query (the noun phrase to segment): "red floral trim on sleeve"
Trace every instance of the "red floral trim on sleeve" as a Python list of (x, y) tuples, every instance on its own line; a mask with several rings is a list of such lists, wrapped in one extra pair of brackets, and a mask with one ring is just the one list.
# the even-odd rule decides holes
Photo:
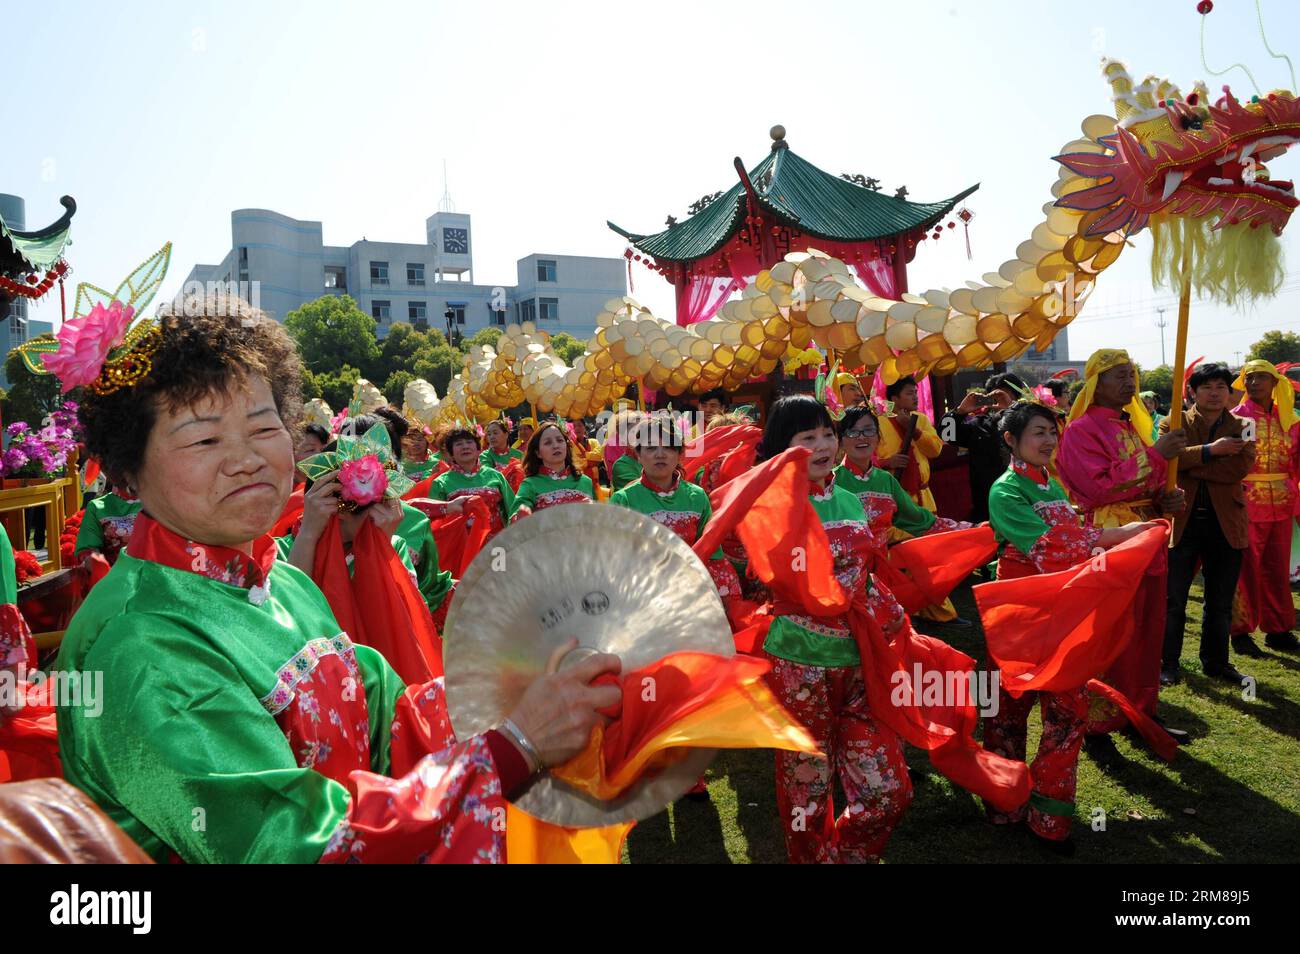
[(35, 668), (37, 661), (36, 647), (27, 622), (15, 604), (2, 604), (0, 608), (0, 668), (16, 668), (20, 663), (30, 668)]
[(719, 595), (724, 603), (741, 597), (741, 584), (736, 570), (726, 558), (706, 561), (706, 567), (715, 584)]
[(1090, 558), (1099, 541), (1101, 530), (1092, 526), (1084, 527), (1072, 521), (1054, 525), (1037, 540), (1027, 556), (1041, 574), (1064, 570), (1077, 565)]
[(959, 521), (944, 517), (938, 516), (930, 527), (923, 535), (927, 535), (969, 529), (974, 525), (966, 521)]
[(397, 700), (390, 734), (391, 778), (360, 771), (351, 773), (347, 783), (352, 799), (347, 816), (338, 824), (321, 859), (321, 863), (496, 863), (504, 860), (506, 810), (496, 763), (486, 734), (457, 743), (446, 711), (443, 681), (439, 678), (424, 684), (409, 686)]
[(483, 736), (475, 736), (466, 742), (423, 758), (411, 771), (396, 779), (360, 771), (352, 773), (347, 784), (352, 796), (347, 815), (335, 829), (320, 860), (324, 863), (497, 863), (504, 862), (506, 805), (490, 749)]

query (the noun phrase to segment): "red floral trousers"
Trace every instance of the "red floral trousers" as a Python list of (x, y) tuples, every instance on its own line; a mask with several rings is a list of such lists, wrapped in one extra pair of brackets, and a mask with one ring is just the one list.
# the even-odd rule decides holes
[[(785, 751), (776, 752), (776, 779), (777, 801), (791, 863), (873, 863), (878, 861), (891, 834), (911, 800), (913, 792), (899, 736), (874, 719), (867, 703), (864, 681), (859, 666), (825, 668), (806, 665), (768, 655), (774, 666), (766, 679), (786, 709), (808, 729), (826, 758)], [(837, 817), (833, 811), (833, 780), (837, 777), (849, 802)]]
[(1016, 699), (1000, 686), (998, 713), (984, 719), (984, 745), (987, 750), (1011, 759), (1026, 760), (1027, 722), (1035, 702), (1041, 702), (1043, 729), (1038, 749), (1031, 767), (1032, 791), (1029, 803), (1012, 813), (999, 812), (986, 804), (990, 819), (996, 824), (1010, 824), (1027, 819), (1030, 829), (1042, 837), (1051, 840), (1063, 840), (1069, 835), (1074, 806), (1078, 755), (1084, 737), (1089, 708), (1089, 692), (1083, 687), (1065, 692), (1026, 692)]

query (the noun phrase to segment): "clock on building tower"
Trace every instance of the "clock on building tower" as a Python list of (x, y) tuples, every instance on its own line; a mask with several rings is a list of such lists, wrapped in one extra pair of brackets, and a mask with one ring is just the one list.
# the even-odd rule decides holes
[(449, 254), (466, 254), (468, 250), (468, 232), (466, 228), (443, 228), (443, 252)]

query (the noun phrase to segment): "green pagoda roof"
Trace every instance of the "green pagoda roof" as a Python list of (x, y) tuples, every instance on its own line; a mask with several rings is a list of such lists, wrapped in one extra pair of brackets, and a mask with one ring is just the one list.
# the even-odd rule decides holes
[(19, 231), (11, 229), (0, 217), (0, 274), (13, 274), (29, 272), (44, 273), (59, 260), (70, 238), (70, 222), (76, 210), (76, 202), (69, 196), (63, 196), (60, 201), (66, 210), (59, 220), (47, 227), (36, 231)]
[[(865, 242), (933, 226), (959, 202), (978, 188), (977, 184), (948, 199), (933, 203), (914, 203), (822, 171), (790, 150), (776, 132), (772, 151), (748, 173), (758, 204), (782, 224), (793, 226), (810, 236), (842, 242)], [(608, 221), (609, 228), (628, 239), (637, 249), (661, 261), (693, 261), (717, 251), (744, 224), (747, 208), (745, 184), (739, 181), (692, 216), (660, 232), (648, 235), (631, 233)]]

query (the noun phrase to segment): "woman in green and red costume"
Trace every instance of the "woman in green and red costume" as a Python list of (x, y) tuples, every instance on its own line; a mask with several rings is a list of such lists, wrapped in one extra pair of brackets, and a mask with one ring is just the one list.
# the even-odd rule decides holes
[(119, 553), (126, 545), (130, 538), (136, 518), (141, 509), (141, 502), (131, 494), (130, 490), (114, 483), (113, 490), (86, 503), (75, 545), (75, 555), (84, 562), (95, 554), (101, 555), (111, 565), (115, 562)]
[[(703, 533), (712, 513), (708, 494), (698, 486), (684, 479), (680, 467), (685, 446), (683, 432), (668, 419), (653, 417), (640, 423), (628, 438), (643, 467), (642, 474), (636, 481), (613, 493), (609, 503), (638, 511), (670, 529), (692, 547)], [(740, 597), (740, 582), (735, 570), (720, 549), (705, 563), (725, 605)]]
[(630, 484), (640, 477), (642, 468), (633, 451), (627, 444), (635, 427), (648, 416), (643, 412), (629, 408), (618, 411), (612, 416), (606, 426), (607, 439), (604, 448), (604, 457), (610, 477), (612, 491), (617, 491)]
[(478, 438), (474, 432), (465, 427), (457, 427), (449, 431), (443, 439), (443, 454), (452, 466), (450, 470), (433, 479), (428, 499), (446, 502), (445, 513), (461, 513), (465, 497), (481, 496), (488, 507), (492, 535), (505, 528), (515, 497), (500, 471), (480, 463), (480, 447)]
[(913, 536), (969, 528), (970, 524), (941, 517), (917, 504), (891, 472), (874, 465), (874, 455), (880, 439), (880, 423), (871, 409), (864, 405), (855, 405), (846, 411), (838, 424), (843, 461), (835, 470), (835, 483), (857, 496), (864, 508), (873, 536), (873, 544), (881, 554), (886, 552), (889, 542), (890, 530), (895, 527)]
[(512, 460), (519, 460), (522, 467), (524, 452), (510, 446), (508, 424), (501, 420), (494, 420), (484, 427), (484, 436), (488, 446), (480, 455), (480, 460), (483, 465), (503, 472)]
[[(1029, 777), (1025, 764), (984, 750), (973, 737), (979, 721), (972, 693), (922, 693), (924, 683), (971, 686), (975, 661), (940, 640), (913, 631), (896, 596), (870, 569), (878, 557), (866, 512), (856, 495), (834, 484), (833, 467), (839, 443), (827, 408), (810, 395), (791, 395), (772, 405), (758, 452), (759, 464), (725, 483), (711, 497), (715, 515), (694, 550), (702, 555), (733, 531), (745, 546), (749, 572), (766, 591), (766, 610), (755, 614), (755, 629), (768, 619), (763, 648), (774, 664), (768, 679), (779, 700), (813, 733), (822, 755), (777, 758), (778, 801), (790, 859), (801, 862), (876, 862), (912, 796), (901, 741), (928, 750), (933, 767), (958, 784), (1010, 811), (1029, 799)], [(849, 802), (838, 818), (830, 811), (836, 780)]]
[[(428, 430), (417, 421), (403, 415), (401, 411), (392, 406), (383, 406), (375, 409), (371, 414), (358, 416), (368, 420), (377, 419), (383, 422), (389, 433), (392, 446), (398, 453), (402, 472), (414, 482), (414, 486), (403, 495), (403, 499), (426, 498), (433, 478), (449, 469), (436, 455), (429, 455)], [(340, 432), (349, 427), (349, 422), (358, 418), (349, 418), (340, 425)]]
[[(276, 538), (280, 556), (308, 574), (323, 591), (336, 618), (344, 624), (354, 640), (379, 650), (405, 682), (421, 682), (443, 674), (440, 632), (454, 585), (449, 572), (439, 570), (436, 547), (425, 520), (423, 549), (419, 553), (423, 578), (416, 568), (415, 555), (398, 531), (406, 506), (397, 499), (393, 483), (358, 495), (356, 473), (348, 469), (357, 462), (344, 462), (342, 467), (323, 474), (313, 468), (316, 478), (307, 491), (303, 515), (289, 534)], [(376, 464), (372, 469), (382, 476), (386, 473)], [(400, 480), (394, 465), (392, 481)]]
[[(860, 863), (877, 861), (913, 796), (900, 736), (874, 717), (866, 692), (859, 649), (846, 620), (819, 620), (777, 606), (763, 648), (774, 665), (767, 679), (784, 706), (813, 733), (826, 757), (780, 752), (776, 756), (777, 799), (790, 860), (797, 863)], [(807, 484), (811, 506), (830, 544), (835, 578), (848, 593), (865, 590), (868, 609), (887, 635), (900, 637), (907, 624), (905, 612), (890, 592), (871, 577), (872, 529), (858, 496), (836, 484), (833, 473), (839, 442), (827, 409), (808, 394), (780, 398), (771, 408), (758, 455), (763, 460), (772, 459), (791, 447), (808, 447)], [(849, 805), (837, 818), (832, 811), (834, 784), (838, 778)]]
[(481, 735), (456, 740), (450, 732), (441, 680), (405, 687), (378, 652), (352, 642), (309, 577), (275, 556), (275, 543), (266, 533), (284, 506), (294, 479), (293, 441), (284, 420), (296, 420), (300, 374), (295, 346), (279, 324), (237, 299), (191, 299), (180, 314), (163, 316), (158, 330), (122, 341), (124, 327), (98, 331), (102, 345), (85, 347), (98, 330), (68, 321), (59, 333), (69, 357), (58, 366), (66, 385), (87, 387), (83, 416), (87, 445), (109, 472), (137, 487), (143, 507), (129, 546), (73, 618), (61, 647), (59, 669), (103, 674), (102, 712), (64, 704), (57, 714), (63, 772), (153, 857), (191, 862), (501, 861), (504, 849), (504, 798), (545, 766), (562, 763), (583, 749), (600, 718), (595, 710), (619, 703), (619, 689), (587, 683), (620, 667), (616, 657), (597, 656), (565, 671), (536, 679), (508, 719)]
[[(1011, 467), (991, 486), (989, 504), (990, 521), (999, 544), (997, 576), (1002, 580), (1066, 570), (1092, 559), (1095, 549), (1112, 547), (1157, 524), (1153, 522), (1136, 522), (1108, 530), (1086, 525), (1071, 506), (1064, 488), (1047, 470), (1059, 440), (1055, 410), (1037, 402), (1018, 401), (1001, 413), (997, 429), (1011, 453)], [(1078, 754), (1084, 738), (1090, 696), (1085, 684), (1063, 691), (1027, 691), (1014, 698), (1000, 681), (997, 713), (984, 719), (985, 747), (1010, 759), (1025, 760), (1028, 719), (1036, 701), (1041, 702), (1043, 731), (1031, 772), (1033, 790), (1027, 805), (1009, 813), (987, 806), (991, 821), (1003, 825), (1026, 821), (1030, 831), (1051, 842), (1067, 842), (1073, 817)]]
[(572, 460), (573, 447), (566, 433), (556, 422), (546, 421), (535, 431), (527, 446), (524, 461), (525, 477), (515, 494), (511, 515), (511, 523), (550, 506), (573, 503), (589, 503), (594, 501), (594, 487), (590, 478), (578, 472)]

